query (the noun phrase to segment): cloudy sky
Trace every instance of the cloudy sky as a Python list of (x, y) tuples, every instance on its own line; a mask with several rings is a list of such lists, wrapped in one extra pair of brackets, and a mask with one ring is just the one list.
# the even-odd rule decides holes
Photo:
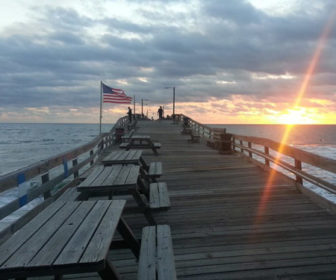
[[(144, 112), (156, 117), (157, 106), (163, 105), (167, 114), (172, 114), (172, 87), (176, 86), (176, 112), (186, 114), (203, 123), (336, 123), (336, 56), (335, 52), (336, 26), (334, 21), (336, 5), (334, 0), (227, 0), (223, 1), (207, 0), (115, 0), (59, 0), (55, 1), (39, 0), (2, 0), (0, 14), (0, 122), (85, 122), (96, 123), (99, 119), (99, 86), (101, 80), (110, 86), (124, 89), (128, 95), (137, 98), (136, 111), (141, 112), (140, 100), (144, 98)], [(127, 105), (104, 104), (104, 123), (111, 123), (127, 112)], [(295, 102), (305, 77), (308, 82), (300, 102)], [(314, 55), (318, 60), (308, 80), (306, 74)]]

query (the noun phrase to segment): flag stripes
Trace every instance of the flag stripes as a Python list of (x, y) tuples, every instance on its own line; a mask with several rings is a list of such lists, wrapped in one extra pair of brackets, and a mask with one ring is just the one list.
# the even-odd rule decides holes
[(123, 90), (121, 89), (112, 88), (102, 83), (103, 103), (108, 103), (127, 104), (131, 104), (132, 98), (132, 97), (127, 96)]

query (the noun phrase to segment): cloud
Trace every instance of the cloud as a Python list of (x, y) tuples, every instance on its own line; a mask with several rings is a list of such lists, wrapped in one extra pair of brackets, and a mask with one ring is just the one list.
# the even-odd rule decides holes
[[(167, 104), (171, 102), (171, 96), (164, 86), (176, 86), (177, 100), (181, 102), (206, 102), (212, 99), (219, 100), (224, 99), (228, 100), (237, 95), (273, 102), (275, 100), (293, 100), (314, 51), (318, 39), (334, 4), (330, 1), (324, 0), (299, 14), (271, 15), (242, 0), (222, 1), (151, 1), (152, 5), (142, 7), (140, 1), (128, 1), (129, 11), (134, 17), (116, 16), (104, 11), (104, 1), (98, 3), (99, 17), (76, 7), (43, 6), (30, 11), (35, 16), (26, 22), (13, 24), (0, 34), (0, 104), (9, 108), (67, 106), (92, 108), (96, 106), (99, 96), (98, 81), (103, 80), (112, 86), (121, 87), (131, 95), (136, 95), (138, 99), (147, 98), (154, 104)], [(335, 80), (334, 46), (336, 33), (332, 32), (307, 95), (324, 98), (334, 92)], [(293, 79), (275, 78), (293, 75)], [(236, 106), (240, 110), (247, 110), (246, 106)], [(255, 77), (270, 77), (260, 79)]]

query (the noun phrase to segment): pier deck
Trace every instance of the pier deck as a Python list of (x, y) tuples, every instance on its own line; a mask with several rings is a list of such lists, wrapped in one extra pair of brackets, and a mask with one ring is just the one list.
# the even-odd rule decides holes
[[(283, 176), (276, 176), (269, 191), (265, 194), (265, 186), (269, 174), (237, 154), (223, 155), (201, 143), (188, 143), (189, 136), (180, 134), (181, 127), (169, 121), (139, 121), (136, 133), (150, 135), (153, 140), (160, 142), (162, 146), (157, 157), (149, 149), (143, 153), (146, 161), (161, 161), (163, 165), (163, 175), (159, 180), (167, 182), (172, 206), (169, 211), (154, 214), (159, 224), (167, 224), (171, 226), (178, 279), (336, 279), (336, 218), (309, 200), (310, 199), (299, 192), (292, 183)], [(112, 250), (110, 257), (124, 279), (136, 279), (137, 265), (131, 252), (125, 249)], [(141, 228), (147, 224), (145, 218), (139, 214), (129, 214), (124, 217), (135, 231), (136, 235), (140, 237)], [(97, 275), (85, 275), (91, 279), (97, 279)], [(133, 206), (131, 201), (128, 205)]]

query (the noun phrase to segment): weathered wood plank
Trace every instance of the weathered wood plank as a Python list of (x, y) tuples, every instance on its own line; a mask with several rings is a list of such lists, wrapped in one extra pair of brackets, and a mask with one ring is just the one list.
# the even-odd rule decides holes
[(97, 220), (97, 216), (101, 213), (105, 213), (109, 205), (105, 200), (104, 204), (102, 201), (97, 201), (94, 206), (81, 225), (75, 235), (72, 236), (70, 241), (66, 245), (53, 264), (57, 265), (61, 265), (70, 264), (75, 262), (79, 262), (79, 260), (82, 255), (84, 250), (87, 246), (91, 239), (101, 220)]
[(53, 264), (57, 257), (61, 252), (77, 229), (80, 225), (91, 209), (88, 205), (91, 204), (90, 206), (93, 207), (95, 202), (91, 201), (87, 201), (84, 205), (82, 202), (79, 206), (72, 214), (62, 225), (48, 241), (39, 251), (33, 258), (26, 266), (47, 266)]
[(163, 280), (172, 280), (177, 279), (176, 275), (174, 255), (173, 250), (173, 246), (171, 238), (171, 233), (169, 225), (157, 225), (157, 254), (158, 260), (157, 267), (158, 279)]
[(141, 245), (139, 262), (138, 269), (138, 280), (156, 280), (156, 229), (154, 225), (150, 227), (144, 227), (141, 240)]
[(7, 268), (14, 267), (22, 267), (26, 266), (48, 241), (51, 235), (55, 228), (61, 227), (64, 222), (67, 218), (66, 213), (70, 213), (76, 210), (76, 208), (81, 204), (78, 202), (66, 203), (54, 216), (52, 220), (47, 221), (43, 226), (39, 228), (29, 240), (29, 241), (22, 245), (1, 267)]
[(13, 237), (1, 245), (0, 250), (0, 265), (2, 266), (4, 262), (12, 256), (22, 245), (27, 240), (37, 231), (54, 215), (66, 204), (62, 201), (57, 201), (49, 207), (49, 211), (45, 211), (37, 215), (34, 219), (30, 221), (29, 225), (26, 225), (19, 230)]
[[(90, 262), (100, 262), (104, 260), (109, 250), (110, 245), (123, 210), (126, 202), (122, 200), (112, 200), (112, 204), (104, 216), (96, 230), (94, 237), (90, 241), (87, 247), (80, 260), (80, 263), (83, 264)], [(110, 238), (107, 237), (103, 238), (101, 237), (103, 232), (110, 232), (111, 234)]]

